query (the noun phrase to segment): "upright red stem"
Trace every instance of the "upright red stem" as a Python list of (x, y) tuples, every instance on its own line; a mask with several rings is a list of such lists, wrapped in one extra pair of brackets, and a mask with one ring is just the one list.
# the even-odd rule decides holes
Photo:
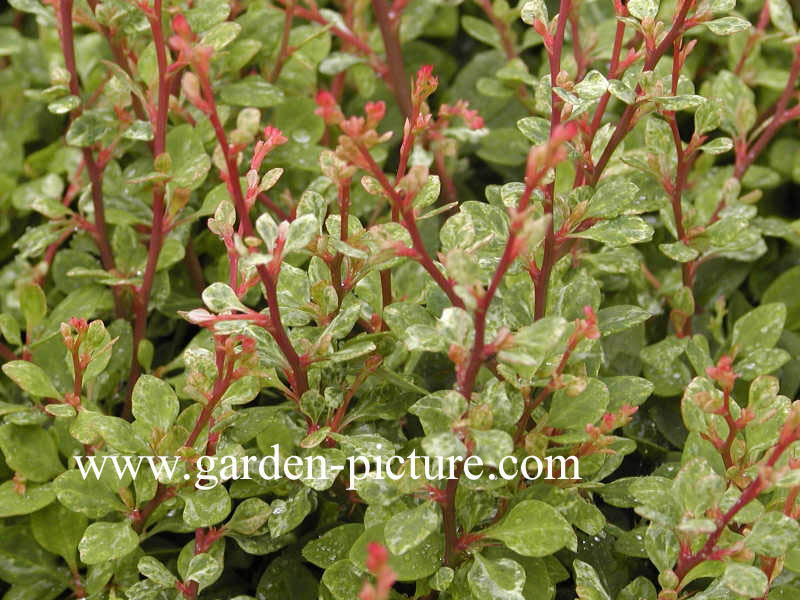
[[(534, 282), (534, 320), (538, 320), (545, 316), (548, 287), (552, 269), (557, 259), (554, 224), (550, 218), (544, 240), (542, 262)], [(548, 52), (551, 86), (553, 90), (557, 85), (558, 76), (561, 70), (561, 57), (564, 41), (565, 31), (572, 5), (570, 0), (561, 0), (552, 50)], [(552, 90), (551, 97), (550, 135), (551, 139), (555, 129), (561, 122), (561, 108), (564, 101)], [(554, 195), (554, 183), (551, 183), (545, 191), (546, 200), (544, 206), (546, 214), (552, 215)]]
[(734, 171), (734, 177), (741, 179), (745, 172), (779, 130), (787, 121), (800, 115), (799, 111), (794, 109), (787, 112), (788, 105), (794, 94), (794, 88), (800, 73), (800, 43), (794, 46), (794, 57), (786, 86), (776, 104), (772, 119), (761, 134), (745, 153), (737, 155)]
[[(594, 167), (587, 181), (588, 185), (596, 185), (604, 169), (617, 147), (627, 134), (632, 124), (633, 118), (638, 108), (636, 102), (627, 106), (620, 118), (614, 131), (600, 158)], [(689, 9), (692, 4), (692, 0), (679, 0), (680, 7), (674, 19), (672, 26), (664, 38), (646, 58), (643, 68), (644, 72), (653, 70), (660, 59), (673, 44), (675, 39), (682, 33)], [(637, 85), (636, 95), (642, 90)]]
[[(91, 184), (91, 195), (94, 213), (94, 238), (97, 244), (103, 266), (106, 271), (112, 272), (116, 270), (115, 263), (110, 245), (104, 210), (103, 189), (103, 173), (90, 148), (86, 147), (81, 149)], [(74, 33), (72, 16), (73, 0), (59, 0), (58, 5), (58, 15), (60, 27), (60, 42), (66, 68), (70, 75), (69, 88), (72, 95), (80, 97), (80, 87), (75, 59), (74, 42)], [(116, 288), (112, 288), (117, 316), (123, 316), (123, 310), (119, 293)], [(80, 108), (74, 113), (79, 114)]]
[(380, 29), (386, 54), (386, 59), (392, 91), (404, 115), (410, 116), (412, 108), (411, 103), (411, 96), (409, 79), (405, 71), (402, 47), (399, 38), (398, 26), (399, 20), (392, 19), (391, 10), (386, 0), (371, 0), (374, 13)]
[[(165, 209), (165, 186), (163, 182), (158, 182), (153, 185), (152, 223), (146, 264), (141, 285), (135, 289), (134, 310), (133, 355), (127, 385), (126, 399), (123, 409), (123, 418), (129, 418), (131, 413), (131, 399), (133, 388), (141, 372), (141, 368), (138, 359), (138, 348), (146, 333), (149, 300), (156, 271), (158, 259), (164, 241)], [(156, 54), (158, 75), (157, 82), (157, 103), (155, 120), (153, 124), (154, 139), (153, 144), (153, 154), (156, 159), (166, 151), (166, 134), (169, 100), (168, 63), (167, 48), (163, 33), (162, 0), (154, 0), (154, 6), (146, 15), (152, 32)]]
[[(296, 352), (283, 325), (278, 304), (277, 291), (277, 275), (273, 275), (266, 265), (260, 264), (256, 268), (265, 290), (270, 318), (270, 332), (290, 366), (291, 372), (287, 373), (297, 401), (308, 388), (307, 365)], [(227, 137), (218, 115), (212, 89), (207, 74), (198, 73), (202, 90), (209, 107), (209, 117), (225, 160), (227, 172), (225, 176), (228, 188), (234, 203), (244, 237), (254, 237), (255, 234), (238, 176), (238, 168), (235, 155), (228, 144)]]
[(278, 78), (285, 63), (289, 56), (289, 40), (295, 8), (295, 0), (287, 0), (285, 8), (285, 13), (284, 28), (282, 34), (279, 50), (275, 65), (269, 77), (269, 81), (274, 83)]

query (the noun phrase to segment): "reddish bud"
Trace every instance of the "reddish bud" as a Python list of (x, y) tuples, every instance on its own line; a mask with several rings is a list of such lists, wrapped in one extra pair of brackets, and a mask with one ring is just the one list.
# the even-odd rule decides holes
[(365, 104), (366, 122), (366, 126), (371, 129), (375, 127), (384, 117), (386, 110), (385, 102), (381, 101), (376, 102), (368, 102)]
[(725, 390), (730, 391), (739, 375), (734, 372), (732, 368), (732, 358), (727, 355), (720, 358), (716, 366), (706, 368), (706, 372), (709, 377), (720, 385)]
[(354, 116), (340, 122), (340, 127), (345, 134), (346, 135), (353, 138), (359, 138), (364, 133), (365, 125), (365, 119), (362, 117)]
[(586, 318), (578, 321), (576, 332), (586, 339), (599, 339), (601, 334), (597, 325), (597, 319), (594, 310), (591, 306), (588, 305), (584, 307), (583, 311)]
[(85, 332), (88, 328), (88, 324), (86, 320), (81, 318), (71, 317), (69, 320), (69, 324), (78, 331), (79, 334)]
[(375, 572), (379, 570), (385, 565), (388, 560), (388, 550), (382, 545), (376, 542), (369, 542), (367, 549), (367, 555), (365, 565), (370, 571)]
[(174, 32), (184, 40), (191, 41), (195, 39), (195, 36), (188, 22), (183, 14), (179, 13), (173, 17), (171, 25)]
[(328, 90), (320, 90), (316, 95), (315, 100), (318, 107), (315, 111), (316, 114), (322, 117), (326, 124), (331, 125), (340, 123), (345, 118), (334, 96)]
[(414, 86), (413, 94), (415, 102), (418, 105), (433, 93), (438, 88), (438, 78), (433, 75), (433, 65), (424, 65), (419, 69)]
[(477, 110), (468, 109), (469, 103), (463, 100), (458, 100), (454, 105), (442, 104), (439, 110), (439, 117), (453, 117), (457, 116), (461, 117), (469, 128), (475, 130), (484, 127), (484, 122)]
[(254, 154), (251, 163), (251, 169), (257, 171), (266, 155), (274, 148), (287, 142), (287, 139), (280, 130), (272, 126), (267, 126), (264, 130), (264, 141), (257, 142), (254, 150)]

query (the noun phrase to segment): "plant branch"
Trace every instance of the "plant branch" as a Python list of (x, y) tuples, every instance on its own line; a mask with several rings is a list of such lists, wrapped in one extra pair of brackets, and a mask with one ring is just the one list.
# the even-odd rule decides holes
[[(91, 149), (84, 146), (81, 150), (91, 184), (91, 195), (94, 213), (95, 239), (100, 253), (100, 257), (105, 270), (112, 272), (116, 271), (115, 263), (109, 241), (109, 237), (105, 218), (103, 192), (103, 173), (95, 158)], [(75, 58), (73, 21), (72, 16), (73, 0), (61, 0), (58, 4), (58, 17), (61, 48), (67, 70), (70, 76), (69, 85), (70, 93), (79, 98), (81, 94)], [(112, 287), (116, 313), (120, 317), (124, 313), (119, 293), (116, 288)], [(73, 112), (73, 117), (80, 114), (80, 108)]]
[[(287, 373), (297, 401), (308, 388), (307, 366), (303, 359), (298, 355), (291, 342), (282, 321), (277, 296), (277, 273), (272, 273), (266, 265), (260, 264), (256, 268), (265, 290), (270, 318), (269, 331), (289, 364), (291, 372)], [(226, 169), (225, 180), (239, 219), (239, 224), (243, 237), (254, 237), (255, 233), (249, 214), (249, 210), (242, 191), (238, 175), (238, 168), (235, 155), (228, 143), (226, 135), (218, 114), (208, 74), (203, 72), (198, 72), (201, 87), (208, 106), (208, 114), (225, 161)]]
[[(166, 190), (164, 182), (157, 182), (153, 185), (152, 220), (146, 265), (141, 285), (134, 289), (134, 312), (133, 353), (127, 385), (127, 389), (123, 412), (123, 418), (129, 418), (131, 414), (131, 399), (134, 386), (141, 372), (138, 356), (138, 348), (146, 334), (149, 299), (155, 276), (159, 254), (163, 245), (166, 215), (164, 199)], [(163, 32), (162, 0), (154, 0), (153, 10), (148, 10), (146, 15), (152, 33), (157, 62), (157, 102), (155, 118), (152, 124), (154, 134), (153, 153), (156, 159), (166, 152), (166, 133), (169, 102), (168, 59), (166, 43)]]
[(371, 0), (373, 11), (379, 26), (386, 54), (386, 61), (391, 89), (404, 115), (409, 118), (412, 113), (411, 93), (409, 79), (406, 74), (405, 70), (402, 47), (399, 38), (398, 23), (393, 22), (390, 8), (386, 0)]
[(289, 40), (295, 8), (295, 4), (296, 0), (287, 0), (285, 8), (285, 17), (283, 30), (278, 54), (275, 65), (269, 77), (269, 81), (273, 83), (276, 82), (286, 61), (289, 59)]
[[(600, 158), (593, 168), (587, 183), (593, 186), (597, 184), (602, 173), (614, 152), (631, 128), (638, 106), (636, 102), (627, 106), (619, 120), (615, 129)], [(682, 34), (692, 0), (679, 0), (679, 8), (672, 26), (663, 39), (645, 59), (643, 72), (652, 71), (660, 59), (673, 44), (675, 39)], [(638, 85), (635, 93), (638, 97), (642, 90)]]
[(734, 177), (741, 179), (746, 171), (776, 134), (781, 127), (788, 121), (798, 116), (798, 111), (787, 111), (788, 105), (794, 94), (795, 85), (800, 74), (800, 43), (793, 47), (794, 55), (787, 84), (776, 104), (773, 116), (764, 130), (754, 143), (743, 153), (737, 153), (734, 171)]
[(359, 143), (358, 145), (360, 153), (368, 166), (370, 174), (376, 178), (390, 199), (393, 205), (399, 207), (400, 217), (412, 240), (412, 247), (415, 252), (414, 258), (421, 264), (447, 296), (453, 305), (460, 308), (465, 308), (463, 300), (457, 295), (452, 281), (444, 276), (434, 263), (427, 251), (416, 223), (412, 207), (406, 205), (405, 199), (391, 184), (381, 168), (374, 160), (365, 146)]

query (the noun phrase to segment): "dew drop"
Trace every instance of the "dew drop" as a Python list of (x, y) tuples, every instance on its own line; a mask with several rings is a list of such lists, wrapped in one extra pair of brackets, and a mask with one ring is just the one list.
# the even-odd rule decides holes
[(299, 129), (292, 133), (292, 138), (299, 143), (303, 143), (304, 144), (309, 142), (311, 137), (308, 131), (304, 129)]

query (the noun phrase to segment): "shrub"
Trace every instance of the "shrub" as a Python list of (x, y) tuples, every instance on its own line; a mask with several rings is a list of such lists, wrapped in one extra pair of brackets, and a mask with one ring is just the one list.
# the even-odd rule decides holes
[[(545, 1), (367, 0), (125, 1), (11, 0), (0, 25), (0, 291), (0, 399), (0, 589), (5, 600), (66, 598), (324, 600), (450, 599), (469, 600), (796, 598), (799, 594), (800, 404), (791, 400), (800, 389), (800, 237), (793, 203), (800, 178), (797, 90), (800, 42), (788, 0)], [(314, 477), (240, 477), (244, 456), (264, 464), (271, 456), (323, 460), (326, 470)], [(550, 471), (552, 478), (498, 477), (513, 462)], [(414, 477), (428, 458), (453, 466), (451, 477)], [(144, 457), (175, 457), (174, 468), (151, 473)], [(396, 478), (375, 474), (373, 466), (398, 455)], [(112, 457), (129, 457), (139, 472), (111, 469)], [(88, 468), (90, 458), (107, 467), (98, 477)]]

